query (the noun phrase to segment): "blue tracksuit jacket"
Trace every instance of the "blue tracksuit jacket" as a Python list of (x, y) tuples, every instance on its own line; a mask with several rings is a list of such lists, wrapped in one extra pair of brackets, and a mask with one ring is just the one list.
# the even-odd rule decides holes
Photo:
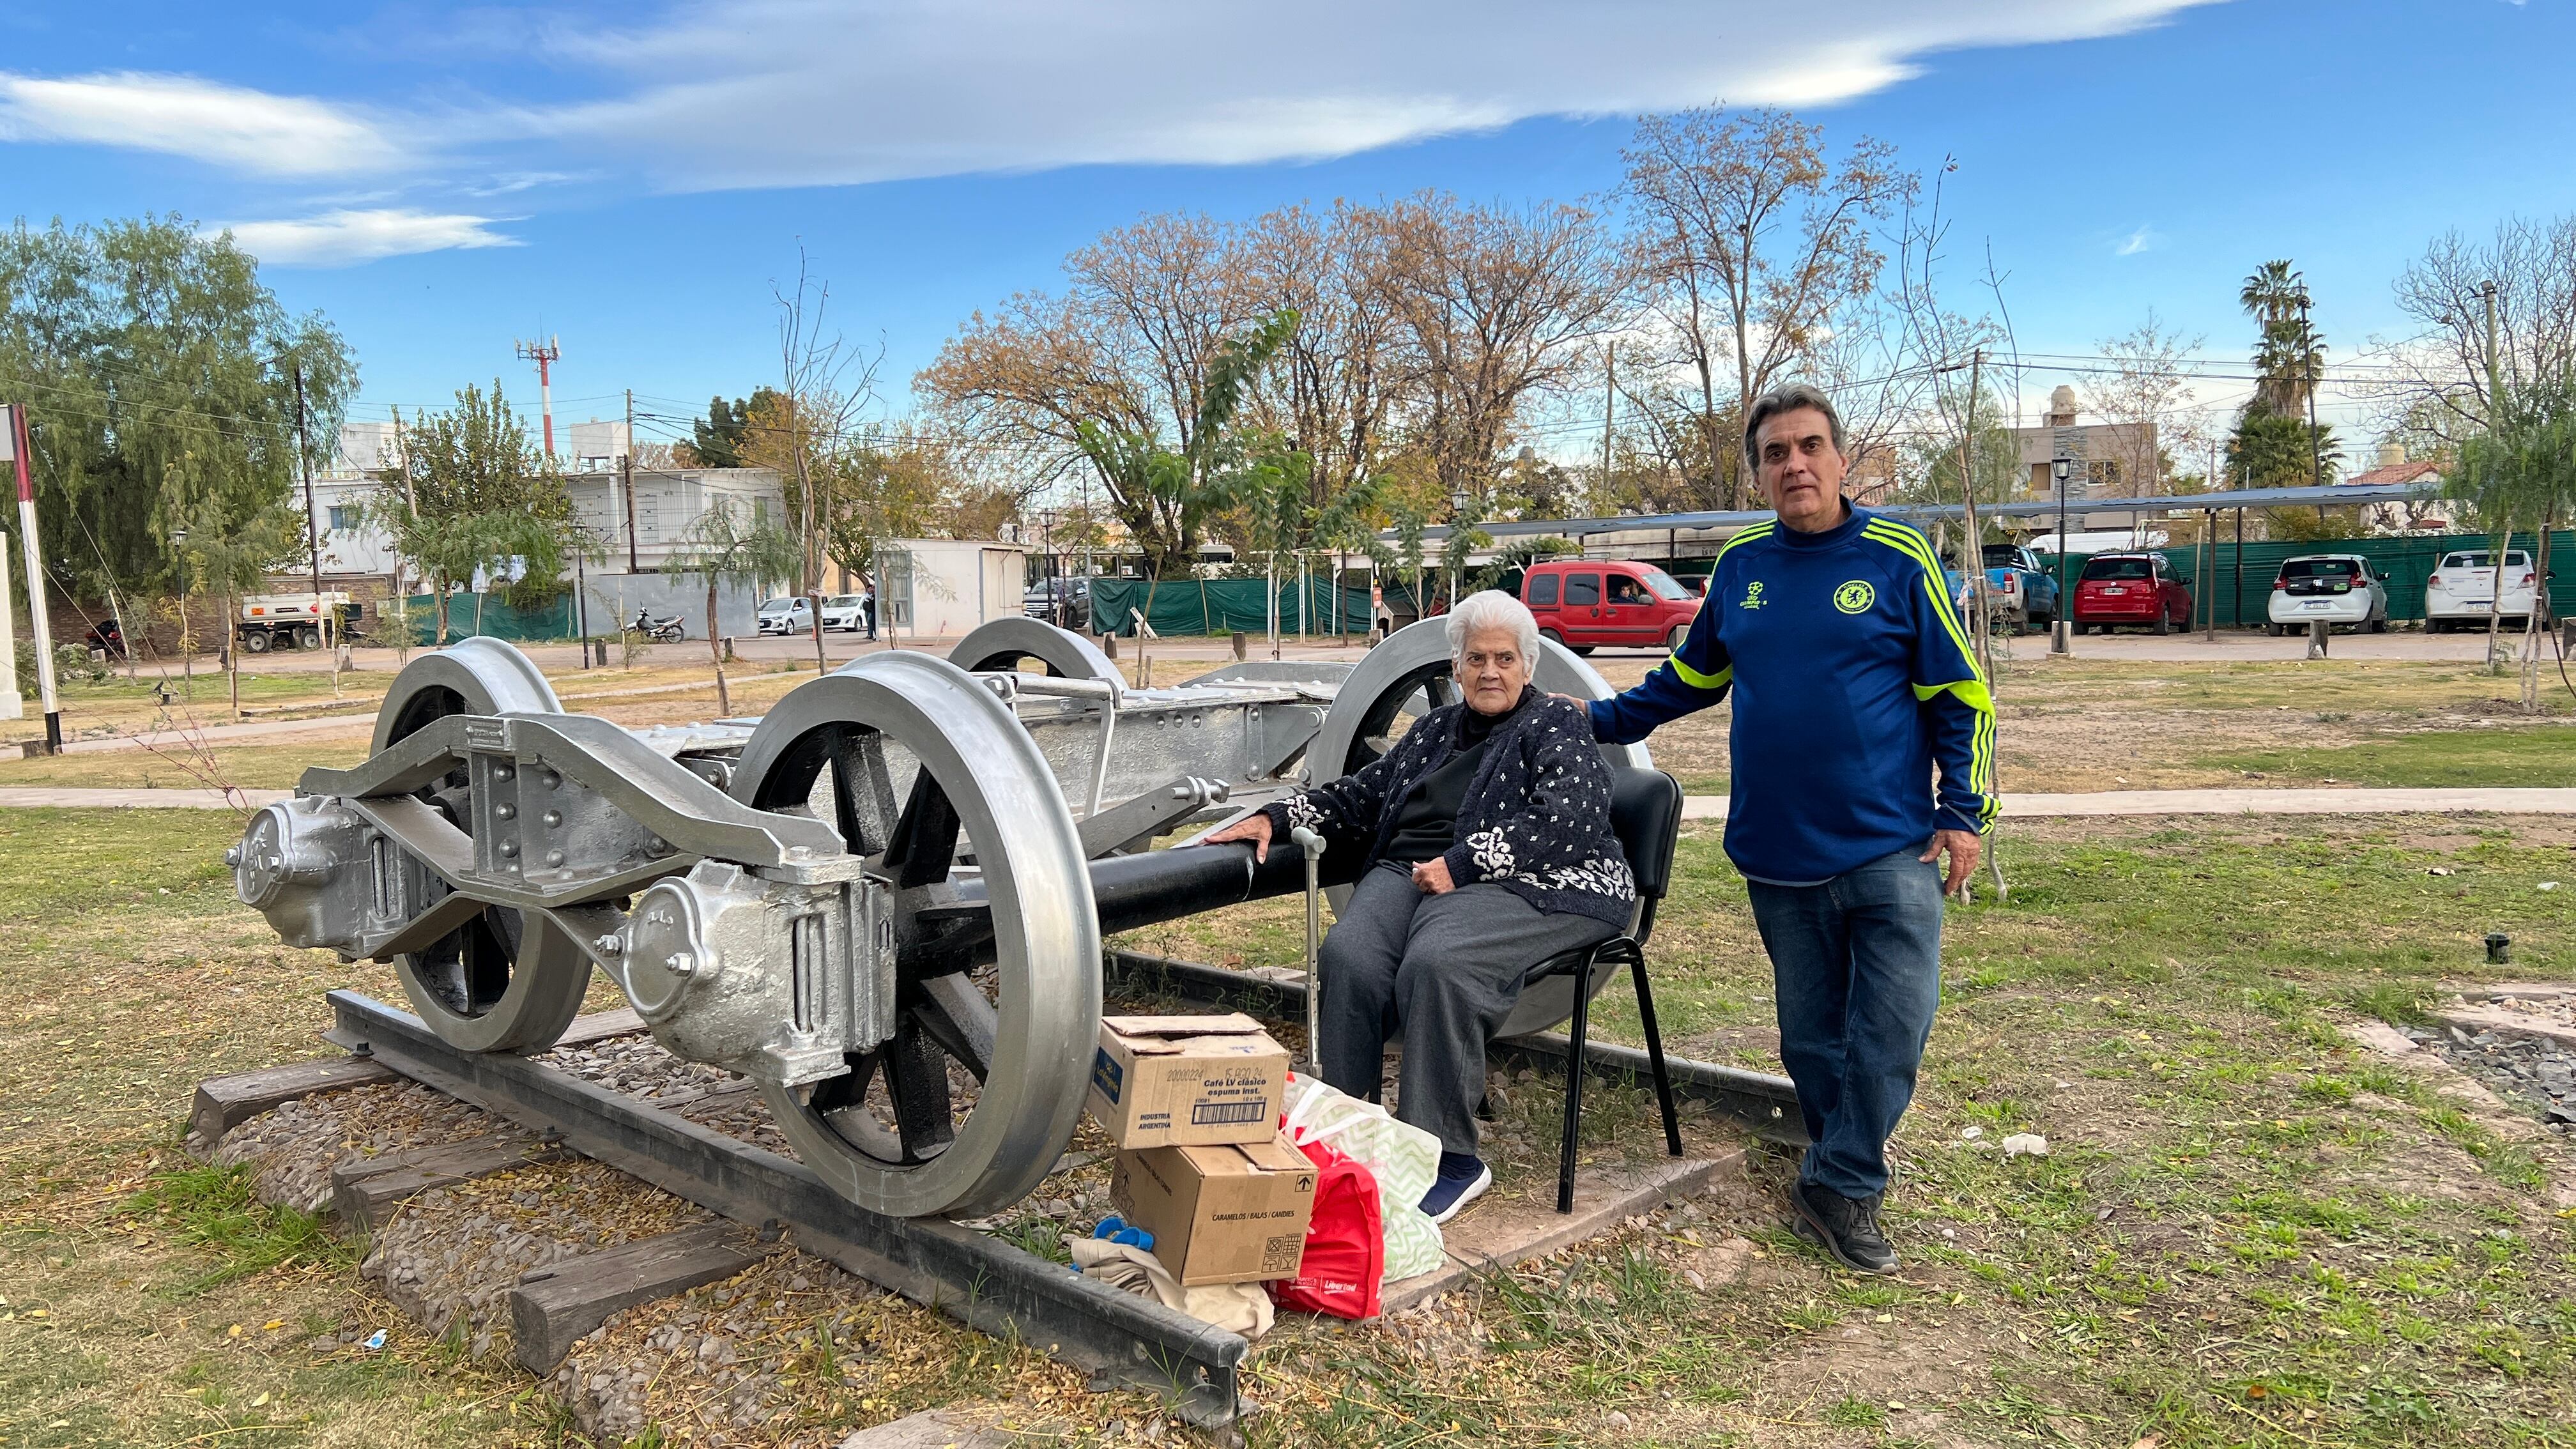
[(1991, 697), (1928, 542), (1918, 530), (1866, 510), (1850, 507), (1844, 524), (1821, 534), (1802, 534), (1766, 520), (1729, 540), (1715, 562), (1707, 598), (1680, 648), (1633, 690), (1589, 704), (1594, 733), (1603, 742), (1632, 743), (1672, 719), (1734, 695), (1726, 852), (1749, 878), (1780, 884), (1815, 884), (1901, 849), (1922, 849), (1936, 827), (1987, 831), (2000, 805), (1993, 781), (1994, 712)]

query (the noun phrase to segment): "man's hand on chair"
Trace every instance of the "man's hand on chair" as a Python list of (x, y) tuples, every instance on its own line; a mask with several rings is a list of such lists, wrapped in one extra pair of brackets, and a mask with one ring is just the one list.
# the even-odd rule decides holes
[(1447, 893), (1455, 889), (1445, 858), (1435, 857), (1430, 860), (1418, 863), (1412, 869), (1412, 881), (1422, 893), (1435, 895)]
[(1268, 846), (1274, 837), (1271, 819), (1267, 814), (1256, 812), (1210, 835), (1202, 843), (1219, 844), (1237, 841), (1254, 842), (1257, 862), (1266, 862)]
[(1946, 896), (1956, 896), (1965, 882), (1972, 876), (1982, 854), (1982, 838), (1974, 832), (1956, 829), (1937, 829), (1925, 854), (1918, 859), (1924, 862), (1932, 862), (1946, 851), (1949, 858), (1943, 891)]

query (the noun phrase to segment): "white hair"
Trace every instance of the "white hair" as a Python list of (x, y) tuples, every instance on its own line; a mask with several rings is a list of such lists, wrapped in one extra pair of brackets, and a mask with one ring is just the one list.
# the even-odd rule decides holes
[(1534, 667), (1539, 647), (1539, 633), (1533, 614), (1517, 597), (1499, 590), (1482, 590), (1467, 597), (1449, 613), (1445, 630), (1453, 663), (1464, 657), (1472, 634), (1482, 631), (1506, 630), (1512, 634), (1520, 655)]

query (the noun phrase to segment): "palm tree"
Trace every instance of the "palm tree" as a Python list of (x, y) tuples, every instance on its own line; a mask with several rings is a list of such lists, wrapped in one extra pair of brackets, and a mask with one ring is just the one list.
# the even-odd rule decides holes
[(2267, 413), (2294, 417), (2305, 410), (2310, 383), (2325, 361), (2321, 340), (2303, 317), (2309, 295), (2302, 274), (2287, 259), (2267, 261), (2245, 279), (2239, 294), (2240, 307), (2261, 326), (2253, 361), (2258, 373), (2255, 409)]

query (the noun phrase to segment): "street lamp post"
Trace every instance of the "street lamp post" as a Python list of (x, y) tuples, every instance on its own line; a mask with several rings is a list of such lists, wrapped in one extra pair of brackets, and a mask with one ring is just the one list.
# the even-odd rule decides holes
[(2051, 469), (2057, 492), (2058, 510), (2057, 551), (2058, 601), (2052, 621), (2051, 654), (2065, 657), (2071, 653), (2069, 641), (2072, 596), (2067, 575), (2067, 562), (2069, 550), (2068, 521), (2068, 489), (2073, 466), (2072, 459), (2060, 457), (2052, 462)]
[(189, 532), (184, 528), (172, 529), (171, 539), (178, 566), (180, 605), (179, 619), (181, 632), (180, 644), (183, 666), (183, 683), (192, 686), (193, 678), (192, 636), (188, 611), (188, 568), (184, 548)]

